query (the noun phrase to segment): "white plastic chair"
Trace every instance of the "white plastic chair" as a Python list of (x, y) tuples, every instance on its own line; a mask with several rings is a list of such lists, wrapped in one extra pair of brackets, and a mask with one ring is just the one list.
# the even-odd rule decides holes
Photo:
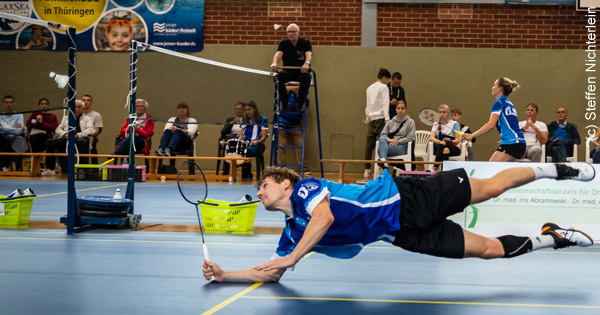
[(590, 155), (593, 148), (593, 145), (591, 139), (587, 139), (586, 141), (586, 145), (585, 162), (591, 164), (593, 163), (593, 161)]
[(545, 144), (541, 146), (542, 148), (541, 156), (539, 161), (532, 161), (531, 159), (525, 158), (519, 159), (516, 161), (521, 162), (536, 162), (545, 163), (546, 153)]
[[(408, 145), (407, 154), (403, 155), (389, 156), (388, 155), (387, 160), (395, 160), (412, 161), (411, 157), (412, 155), (412, 142), (409, 142)], [(379, 163), (375, 163), (374, 170), (374, 178), (375, 178), (381, 175), (382, 169), (379, 165)], [(379, 138), (376, 143), (375, 152), (375, 160), (379, 160), (378, 148), (379, 146)], [(390, 169), (390, 173), (392, 172)], [(392, 165), (389, 166), (392, 167)]]
[[(574, 144), (573, 151), (573, 156), (567, 157), (566, 160), (568, 162), (577, 162), (578, 160), (578, 154), (577, 149), (578, 151), (578, 145), (576, 144)], [(552, 162), (552, 158), (551, 156), (547, 156), (547, 162)]]
[[(414, 153), (415, 159), (420, 158), (426, 162), (430, 161), (429, 158), (428, 147), (429, 149), (428, 142), (429, 144), (430, 131), (418, 130), (415, 132), (414, 143), (415, 143), (414, 148)], [(432, 165), (425, 165), (425, 169), (430, 169)]]

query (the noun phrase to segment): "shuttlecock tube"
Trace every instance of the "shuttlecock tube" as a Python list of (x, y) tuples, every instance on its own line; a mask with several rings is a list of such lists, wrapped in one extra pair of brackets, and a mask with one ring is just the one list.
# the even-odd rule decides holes
[(247, 202), (252, 201), (252, 197), (248, 194), (244, 195), (238, 202), (239, 203), (243, 203)]

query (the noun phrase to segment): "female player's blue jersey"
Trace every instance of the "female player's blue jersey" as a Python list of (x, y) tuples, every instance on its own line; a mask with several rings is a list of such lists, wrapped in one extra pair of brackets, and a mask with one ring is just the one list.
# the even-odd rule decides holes
[(365, 245), (380, 240), (392, 242), (400, 228), (399, 220), (400, 210), (400, 197), (396, 184), (386, 169), (381, 176), (363, 186), (352, 184), (339, 184), (322, 179), (306, 178), (297, 183), (290, 198), (293, 212), (293, 218), (286, 218), (286, 224), (275, 255), (282, 257), (289, 255), (300, 240), (316, 206), (324, 199), (328, 199), (330, 208), (335, 220), (324, 236), (312, 250), (337, 258), (351, 258), (358, 254)]
[(517, 112), (514, 106), (506, 96), (502, 96), (492, 105), (492, 114), (498, 114), (499, 118), (497, 122), (496, 127), (501, 136), (501, 144), (507, 144), (526, 143), (522, 132), (519, 127)]

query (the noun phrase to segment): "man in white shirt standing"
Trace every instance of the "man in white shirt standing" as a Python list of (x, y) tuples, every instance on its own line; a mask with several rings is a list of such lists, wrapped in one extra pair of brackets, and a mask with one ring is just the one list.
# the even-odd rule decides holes
[(529, 159), (534, 162), (540, 162), (542, 154), (542, 145), (546, 144), (548, 137), (548, 130), (546, 124), (537, 120), (538, 106), (533, 103), (528, 103), (526, 110), (527, 119), (523, 121), (519, 122), (519, 127), (523, 132), (526, 143), (526, 150), (522, 158)]
[[(390, 102), (389, 95), (389, 91), (387, 85), (391, 77), (390, 73), (387, 69), (381, 68), (379, 71), (377, 81), (368, 87), (366, 91), (366, 107), (365, 111), (366, 117), (366, 121), (369, 126), (366, 139), (365, 156), (365, 160), (371, 160), (373, 151), (377, 141), (385, 125), (390, 120), (388, 108)], [(372, 177), (371, 164), (365, 162), (365, 168), (364, 177), (367, 178)]]
[[(102, 118), (101, 114), (97, 112), (92, 109), (93, 101), (91, 96), (86, 94), (82, 98), (84, 109), (83, 115), (88, 117), (92, 120), (94, 129), (94, 133), (90, 135), (91, 139), (90, 148), (90, 154), (99, 154), (96, 147), (98, 142), (98, 136), (102, 131), (103, 125)], [(92, 164), (98, 164), (98, 159), (95, 157), (91, 157)]]

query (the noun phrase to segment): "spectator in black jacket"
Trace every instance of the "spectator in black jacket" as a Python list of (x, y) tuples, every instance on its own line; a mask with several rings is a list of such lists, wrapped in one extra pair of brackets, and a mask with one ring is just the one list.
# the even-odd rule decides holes
[(571, 123), (566, 122), (568, 113), (565, 107), (558, 107), (556, 113), (557, 121), (552, 122), (547, 125), (548, 129), (548, 141), (546, 145), (546, 155), (551, 156), (553, 162), (565, 162), (567, 157), (573, 156), (574, 146), (575, 144), (579, 145), (581, 141), (576, 125)]

